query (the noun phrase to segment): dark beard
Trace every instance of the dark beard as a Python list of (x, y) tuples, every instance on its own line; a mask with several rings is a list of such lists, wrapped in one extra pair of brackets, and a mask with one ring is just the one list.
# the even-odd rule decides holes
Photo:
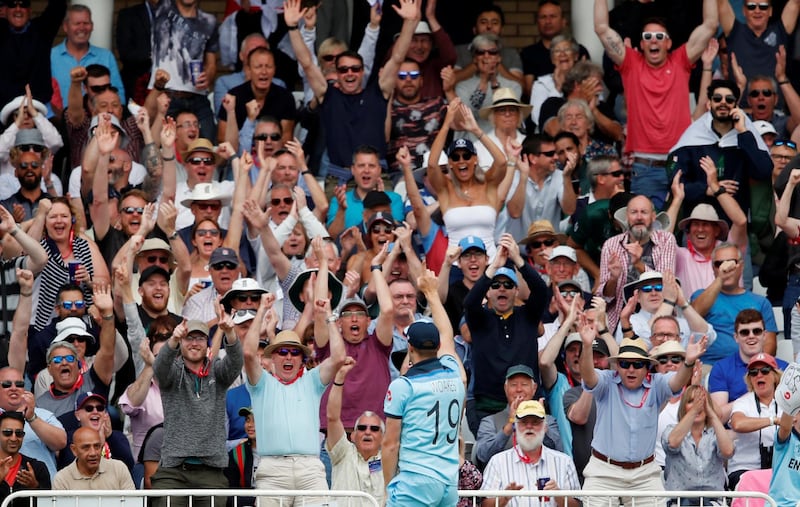
[(23, 178), (19, 180), (20, 184), (22, 188), (28, 191), (32, 191), (40, 187), (41, 180), (41, 176), (39, 176), (34, 178), (34, 180), (29, 180), (23, 177)]
[(734, 123), (733, 116), (732, 113), (725, 117), (720, 117), (712, 111), (712, 116), (713, 120), (722, 123)]

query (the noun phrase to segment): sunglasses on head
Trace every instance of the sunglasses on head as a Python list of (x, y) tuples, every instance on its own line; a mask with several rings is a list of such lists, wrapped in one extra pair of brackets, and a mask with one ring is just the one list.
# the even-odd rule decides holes
[(653, 291), (660, 292), (664, 289), (662, 284), (655, 284), (653, 285), (645, 285), (640, 287), (639, 290), (645, 293), (649, 293)]
[(33, 144), (22, 144), (15, 147), (22, 152), (30, 152), (32, 151), (37, 153), (41, 153), (44, 151), (45, 147), (41, 145)]
[(145, 208), (143, 207), (125, 207), (120, 210), (124, 213), (130, 215), (135, 213), (141, 215), (144, 213)]
[(759, 373), (763, 375), (767, 375), (773, 371), (772, 367), (767, 366), (763, 366), (759, 368), (752, 368), (748, 369), (748, 376), (754, 377), (758, 375)]
[(738, 332), (741, 336), (746, 337), (750, 336), (751, 334), (754, 336), (760, 336), (763, 334), (764, 330), (763, 328), (755, 328), (751, 329), (743, 328), (745, 329), (740, 329)]
[(536, 249), (542, 247), (542, 246), (549, 247), (553, 246), (556, 242), (556, 240), (554, 239), (546, 239), (548, 240), (536, 241), (531, 241), (529, 244), (531, 248)]
[(565, 298), (570, 297), (576, 297), (581, 294), (581, 292), (577, 290), (563, 290), (565, 291), (560, 291), (561, 296)]
[(394, 226), (385, 224), (375, 224), (370, 228), (370, 232), (374, 234), (386, 234), (394, 232)]
[(449, 155), (450, 160), (454, 162), (458, 162), (462, 160), (467, 161), (471, 160), (473, 156), (473, 154), (469, 152), (464, 152), (462, 153), (456, 152), (453, 153)]
[(650, 41), (654, 38), (659, 41), (666, 40), (664, 39), (669, 39), (669, 35), (665, 32), (657, 32), (642, 32), (642, 39), (646, 41)]
[(106, 408), (105, 405), (99, 404), (101, 405), (85, 405), (81, 408), (89, 413), (96, 411), (99, 412), (104, 412)]
[(420, 76), (421, 75), (420, 71), (399, 71), (397, 75), (398, 79), (401, 80), (405, 80), (410, 78), (412, 80), (417, 80)]
[(260, 294), (239, 294), (235, 297), (238, 302), (244, 303), (249, 301), (256, 303), (260, 302), (261, 296)]
[(34, 169), (38, 169), (42, 166), (42, 162), (21, 162), (19, 165), (20, 169), (25, 170), (26, 170), (30, 167)]
[(500, 52), (497, 48), (494, 48), (490, 49), (478, 49), (474, 50), (473, 54), (479, 56), (491, 55), (494, 56), (498, 55)]
[(237, 265), (231, 262), (221, 262), (211, 266), (212, 269), (216, 271), (220, 271), (224, 269), (233, 270), (237, 269)]
[(296, 357), (302, 355), (303, 351), (298, 348), (279, 348), (274, 352), (283, 357), (290, 355)]
[(76, 342), (81, 343), (85, 343), (89, 340), (86, 336), (82, 335), (73, 335), (68, 337), (63, 341), (65, 341), (69, 343), (74, 343)]
[(80, 310), (84, 309), (86, 305), (84, 300), (77, 300), (75, 301), (61, 301), (60, 306), (65, 310), (70, 310), (75, 309)]
[(89, 88), (93, 93), (98, 94), (103, 92), (112, 88), (112, 87), (111, 83), (107, 83), (105, 84), (97, 85), (93, 85), (89, 86)]
[(216, 237), (220, 235), (220, 231), (217, 229), (197, 229), (196, 231), (196, 235), (203, 237), (208, 236), (212, 237)]
[(490, 288), (494, 290), (498, 290), (502, 287), (508, 290), (514, 289), (515, 285), (512, 281), (508, 280), (503, 280), (505, 281), (494, 281), (490, 284)]
[(187, 160), (188, 163), (192, 165), (198, 165), (213, 166), (214, 162), (213, 158), (199, 157), (194, 157)]
[(773, 143), (773, 146), (784, 146), (784, 145), (792, 149), (796, 150), (798, 145), (794, 142), (790, 140), (778, 140)]
[(150, 264), (153, 264), (157, 262), (164, 264), (168, 264), (169, 258), (166, 256), (162, 256), (152, 255), (146, 257), (146, 261)]
[(2, 432), (2, 435), (6, 437), (10, 437), (14, 435), (19, 438), (20, 438), (24, 437), (25, 433), (25, 429), (19, 429), (3, 428), (0, 432)]
[(254, 135), (253, 140), (256, 141), (265, 141), (268, 139), (274, 142), (276, 142), (280, 140), (282, 136), (278, 133), (273, 133), (269, 134), (265, 133), (261, 133), (263, 134)]
[(379, 425), (368, 425), (360, 424), (356, 426), (357, 431), (362, 431), (362, 432), (367, 430), (368, 429), (372, 432), (379, 432), (381, 428)]
[(712, 102), (717, 103), (721, 103), (723, 100), (726, 104), (731, 105), (736, 104), (736, 97), (731, 94), (724, 96), (720, 94), (713, 94), (711, 98)]
[(748, 96), (751, 98), (756, 98), (760, 95), (761, 95), (767, 98), (772, 97), (774, 93), (773, 90), (769, 89), (751, 89), (749, 92)]
[(0, 384), (4, 389), (8, 389), (12, 387), (13, 386), (19, 388), (24, 388), (25, 386), (25, 382), (21, 380), (14, 381), (6, 380), (7, 381), (2, 381)]
[(55, 356), (51, 358), (50, 362), (54, 364), (60, 364), (65, 361), (67, 363), (74, 363), (76, 360), (76, 356), (71, 354), (67, 355)]
[(663, 365), (669, 363), (667, 362), (674, 364), (679, 364), (683, 362), (683, 358), (680, 356), (674, 355), (676, 356), (662, 356), (658, 358), (658, 362)]
[(760, 3), (750, 2), (746, 4), (746, 6), (747, 10), (752, 11), (756, 10), (757, 8), (762, 11), (766, 11), (770, 8), (770, 4), (768, 3)]
[(272, 198), (270, 202), (272, 206), (277, 206), (281, 204), (282, 203), (286, 205), (292, 205), (294, 201), (292, 197), (285, 197), (283, 198)]
[(547, 151), (543, 151), (538, 153), (538, 155), (550, 158), (556, 155), (556, 150), (549, 150)]
[(619, 360), (618, 363), (621, 368), (626, 369), (632, 367), (635, 369), (641, 369), (647, 366), (648, 362), (640, 360), (633, 361), (627, 360)]
[(726, 262), (727, 261), (731, 261), (735, 263), (733, 264), (737, 264), (739, 263), (739, 259), (725, 259), (723, 260), (717, 260), (713, 261), (713, 266), (716, 268), (720, 268), (722, 264)]
[(352, 65), (350, 66), (340, 66), (336, 69), (338, 73), (342, 74), (346, 74), (349, 72), (358, 73), (362, 71), (363, 69), (363, 65)]
[(195, 201), (191, 204), (202, 210), (204, 209), (207, 210), (216, 211), (221, 208), (221, 203), (217, 203), (201, 201)]

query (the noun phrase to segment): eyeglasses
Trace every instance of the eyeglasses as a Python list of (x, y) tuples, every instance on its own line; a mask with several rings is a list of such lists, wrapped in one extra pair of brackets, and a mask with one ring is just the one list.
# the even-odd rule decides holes
[(283, 357), (290, 355), (294, 357), (300, 356), (303, 352), (300, 348), (279, 348), (274, 352)]
[(683, 362), (683, 357), (675, 355), (676, 356), (662, 356), (658, 358), (658, 362), (663, 365), (667, 364), (668, 362), (674, 364), (679, 364)]
[(493, 49), (475, 49), (473, 52), (474, 55), (479, 56), (491, 55), (494, 56), (498, 55), (500, 53), (499, 49), (495, 48), (491, 48)]
[(221, 209), (221, 203), (216, 203), (204, 201), (193, 201), (191, 206), (195, 206), (202, 210), (204, 209), (214, 211)]
[[(30, 8), (30, 0), (5, 0), (5, 5), (9, 8), (21, 7), (22, 8)], [(0, 3), (1, 6), (4, 3)]]
[(338, 73), (342, 74), (346, 74), (349, 72), (358, 73), (362, 71), (363, 69), (363, 65), (352, 65), (350, 66), (340, 66), (336, 69)]
[(191, 334), (184, 337), (183, 340), (190, 342), (196, 341), (203, 342), (207, 342), (209, 338), (205, 335), (201, 334)]
[(169, 260), (170, 259), (166, 256), (161, 256), (154, 255), (146, 257), (146, 261), (151, 264), (158, 262), (163, 264), (167, 264)]
[(624, 171), (622, 170), (616, 170), (618, 171), (600, 173), (600, 175), (608, 175), (616, 178), (625, 176), (624, 175)]
[(213, 237), (217, 237), (220, 235), (220, 231), (217, 229), (198, 229), (195, 231), (197, 236), (203, 237), (208, 236)]
[(13, 381), (8, 380), (0, 382), (0, 385), (2, 388), (7, 389), (11, 388), (13, 386), (19, 388), (24, 388), (25, 386), (25, 382), (21, 380)]
[(176, 128), (184, 128), (188, 129), (191, 128), (195, 128), (195, 129), (199, 128), (199, 122), (197, 121), (190, 121), (188, 120), (176, 125)]
[(460, 152), (455, 152), (449, 155), (450, 160), (454, 162), (458, 162), (462, 160), (464, 161), (468, 161), (472, 159), (473, 155), (472, 153), (468, 152), (458, 153)]
[(675, 333), (659, 332), (655, 333), (654, 333), (650, 336), (653, 338), (662, 338), (666, 340), (675, 339), (679, 338), (679, 335)]
[(76, 356), (71, 354), (69, 355), (55, 356), (51, 358), (50, 362), (54, 364), (60, 364), (65, 361), (70, 364), (75, 362), (76, 360)]
[(460, 255), (460, 258), (471, 259), (478, 259), (482, 258), (486, 256), (486, 252), (482, 251), (476, 249), (467, 252)]
[(556, 242), (556, 240), (554, 239), (546, 239), (548, 240), (536, 241), (531, 241), (529, 244), (532, 249), (537, 249), (543, 246), (549, 247), (553, 246)]
[(77, 300), (75, 301), (61, 301), (60, 306), (65, 310), (70, 310), (75, 309), (80, 310), (84, 309), (86, 305), (85, 301), (81, 300)]
[(201, 165), (210, 166), (214, 165), (214, 161), (213, 158), (208, 158), (195, 157), (188, 159), (187, 162), (192, 165)]
[(561, 296), (565, 298), (571, 297), (575, 297), (581, 294), (581, 292), (577, 290), (566, 290), (564, 291), (560, 291)]
[(319, 56), (321, 59), (326, 62), (332, 62), (340, 55), (336, 54), (327, 54)]
[(794, 155), (790, 155), (776, 154), (774, 153), (770, 155), (773, 160), (782, 161), (787, 162), (793, 158), (794, 158)]
[(265, 141), (268, 139), (274, 142), (279, 141), (283, 136), (279, 133), (273, 133), (269, 134), (265, 133), (261, 133), (263, 134), (254, 135), (253, 138), (254, 141)]
[(34, 169), (38, 169), (42, 166), (42, 162), (23, 162), (19, 164), (20, 169), (25, 170), (26, 170), (30, 167)]
[(774, 93), (774, 91), (770, 89), (751, 89), (748, 95), (751, 98), (756, 98), (760, 95), (767, 98), (772, 97)]
[(237, 265), (231, 262), (223, 262), (215, 264), (214, 265), (210, 267), (216, 271), (220, 271), (224, 269), (233, 270), (237, 269)]
[(748, 369), (748, 373), (747, 371), (748, 376), (754, 377), (758, 375), (759, 373), (763, 375), (767, 375), (774, 371), (771, 367), (767, 366), (763, 366), (759, 368), (752, 368)]
[(74, 343), (76, 342), (81, 343), (85, 343), (88, 341), (88, 337), (87, 337), (83, 335), (72, 335), (63, 340), (69, 343)]
[(96, 411), (99, 412), (104, 412), (106, 409), (105, 405), (99, 404), (101, 405), (95, 405), (91, 404), (93, 405), (85, 405), (81, 408), (89, 413)]
[(30, 152), (32, 151), (37, 153), (41, 153), (44, 151), (45, 147), (41, 145), (33, 144), (24, 144), (16, 146), (17, 149), (22, 152)]
[(135, 213), (141, 215), (144, 213), (144, 207), (123, 207), (121, 211), (126, 214), (130, 215)]
[(93, 85), (87, 87), (93, 92), (93, 93), (98, 94), (110, 89), (112, 87), (111, 83), (105, 83), (107, 84)]
[(635, 369), (641, 369), (645, 367), (648, 363), (645, 361), (639, 361), (619, 360), (618, 362), (619, 366), (623, 369), (627, 369), (631, 367)]
[(3, 428), (0, 432), (2, 432), (2, 435), (6, 437), (10, 437), (14, 435), (19, 438), (23, 438), (25, 434), (25, 430), (21, 429), (20, 429)]
[(653, 291), (660, 292), (664, 289), (662, 284), (656, 284), (654, 285), (648, 285), (642, 286), (638, 289), (645, 293), (649, 293)]
[(405, 80), (410, 78), (412, 80), (417, 80), (420, 76), (421, 75), (420, 71), (399, 71), (397, 75), (398, 79), (401, 80)]
[(515, 285), (512, 281), (508, 280), (504, 280), (506, 281), (494, 281), (490, 284), (490, 288), (494, 290), (498, 290), (502, 287), (508, 290), (514, 289)]
[(356, 426), (357, 431), (362, 431), (362, 432), (367, 430), (368, 429), (372, 432), (376, 432), (380, 431), (381, 427), (378, 425), (368, 425), (360, 424)]
[(388, 225), (374, 224), (370, 229), (371, 233), (376, 234), (388, 234), (394, 232), (394, 226)]
[(285, 197), (283, 198), (273, 198), (270, 202), (272, 206), (277, 206), (281, 204), (282, 203), (286, 205), (292, 205), (294, 201), (292, 197)]
[(550, 158), (556, 155), (556, 150), (547, 150), (549, 151), (545, 151), (539, 152), (539, 154), (538, 155)]
[(237, 301), (242, 303), (249, 302), (247, 301), (256, 303), (260, 302), (261, 294), (240, 294), (235, 297)]
[(738, 264), (739, 263), (739, 259), (726, 259), (722, 260), (717, 260), (713, 261), (713, 266), (716, 268), (720, 268), (722, 264), (728, 261), (730, 261), (734, 263), (734, 264)]
[(736, 104), (736, 97), (731, 94), (724, 96), (720, 94), (713, 94), (711, 98), (712, 102), (716, 103), (720, 103), (724, 100), (726, 104), (731, 105)]
[(794, 142), (790, 140), (785, 140), (781, 139), (783, 140), (778, 140), (773, 143), (773, 146), (784, 146), (784, 145), (792, 149), (797, 149), (797, 144)]
[(760, 336), (763, 334), (764, 330), (763, 328), (756, 328), (750, 329), (744, 328), (738, 330), (738, 334), (744, 337), (747, 337), (751, 335), (756, 336)]
[(340, 317), (343, 318), (347, 318), (356, 317), (358, 318), (367, 316), (367, 312), (363, 311), (345, 311), (340, 313)]
[(762, 11), (766, 11), (770, 8), (770, 4), (768, 3), (757, 3), (753, 2), (751, 3), (747, 3), (746, 6), (747, 10), (752, 11), (756, 10), (756, 8), (757, 8)]
[(669, 35), (665, 32), (657, 32), (642, 32), (642, 39), (646, 41), (650, 41), (654, 38), (659, 41), (666, 40), (664, 39), (669, 39)]

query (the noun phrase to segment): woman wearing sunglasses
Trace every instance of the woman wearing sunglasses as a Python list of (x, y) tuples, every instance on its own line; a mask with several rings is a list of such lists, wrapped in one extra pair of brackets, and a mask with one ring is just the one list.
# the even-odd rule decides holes
[(782, 373), (774, 357), (765, 353), (759, 353), (751, 358), (748, 363), (745, 378), (748, 391), (734, 402), (731, 411), (730, 426), (733, 430), (736, 449), (734, 456), (728, 461), (728, 489), (733, 490), (738, 482), (742, 473), (751, 470), (772, 468), (772, 453), (774, 437), (783, 411), (776, 403), (774, 397), (776, 388), (781, 379)]
[[(506, 157), (500, 149), (477, 124), (470, 108), (455, 98), (448, 106), (448, 110), (443, 124), (432, 146), (427, 174), (431, 185), (438, 197), (444, 223), (448, 231), (449, 247), (455, 247), (464, 236), (471, 235), (481, 237), (486, 247), (487, 253), (491, 259), (496, 251), (494, 237), (497, 214), (504, 204), (505, 194), (501, 194), (499, 187), (506, 174)], [(474, 144), (469, 139), (463, 138), (454, 140), (447, 149), (449, 175), (443, 174), (437, 163), (442, 152), (447, 135), (456, 122), (489, 150), (493, 160), (491, 167), (485, 173), (479, 168)]]

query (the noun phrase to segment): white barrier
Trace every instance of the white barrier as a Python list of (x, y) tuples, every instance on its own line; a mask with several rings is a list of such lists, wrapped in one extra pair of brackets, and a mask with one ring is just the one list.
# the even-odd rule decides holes
[[(693, 505), (700, 505), (704, 507), (711, 507), (718, 504), (701, 500), (711, 498), (721, 498), (726, 500), (725, 504), (730, 505), (730, 499), (741, 498), (745, 500), (745, 507), (750, 507), (750, 500), (759, 500), (758, 506), (771, 507), (777, 507), (776, 501), (768, 495), (760, 492), (734, 491), (610, 491), (588, 490), (550, 490), (546, 491), (530, 490), (507, 490), (483, 491), (459, 490), (459, 498), (472, 498), (471, 506), (480, 506), (478, 498), (497, 498), (493, 505), (498, 507), (500, 498), (530, 498), (527, 505), (557, 507), (566, 507), (567, 498), (598, 497), (608, 498), (608, 507), (619, 507), (621, 498), (631, 498), (632, 507), (637, 505), (636, 498), (643, 498), (651, 499), (655, 497), (664, 499), (660, 505), (665, 505), (667, 501), (674, 499), (682, 500), (691, 499), (702, 499)], [(652, 506), (654, 502), (644, 502), (640, 501), (638, 505)], [(550, 497), (548, 502), (541, 501), (541, 497)], [(518, 501), (517, 505), (526, 505)]]
[[(280, 506), (292, 505), (291, 501), (285, 501), (287, 497), (295, 500), (294, 505), (305, 507), (381, 507), (375, 498), (366, 493), (358, 491), (298, 490), (213, 489), (177, 489), (173, 490), (135, 490), (125, 491), (109, 490), (87, 491), (65, 490), (29, 490), (15, 492), (4, 499), (0, 507), (9, 507), (15, 499), (27, 499), (26, 505), (42, 507), (147, 507), (146, 498), (166, 498), (169, 507), (170, 497), (189, 497), (189, 507), (195, 504), (193, 497), (210, 497), (210, 507), (225, 507), (225, 503), (217, 504), (214, 497), (233, 497), (236, 507), (240, 497), (257, 497), (256, 505), (259, 505), (258, 497), (280, 498)], [(324, 503), (310, 503), (302, 499), (311, 497), (327, 497)]]

